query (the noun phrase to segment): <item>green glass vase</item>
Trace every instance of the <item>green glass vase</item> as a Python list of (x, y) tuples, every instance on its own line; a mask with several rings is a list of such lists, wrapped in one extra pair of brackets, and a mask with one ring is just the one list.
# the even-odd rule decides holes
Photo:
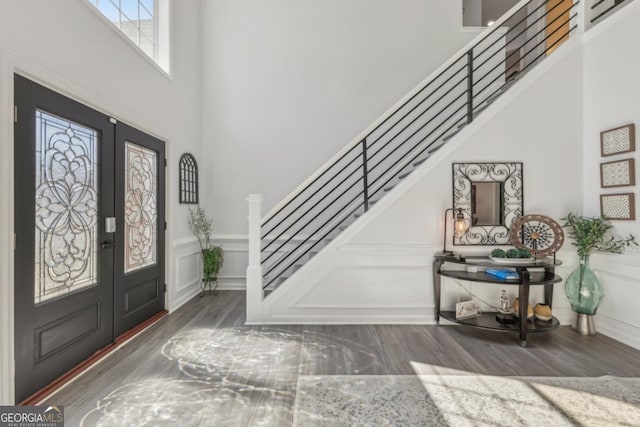
[(589, 267), (589, 256), (585, 256), (580, 259), (580, 265), (570, 274), (565, 283), (565, 292), (571, 305), (573, 311), (580, 314), (595, 315), (604, 295), (603, 288), (598, 278)]

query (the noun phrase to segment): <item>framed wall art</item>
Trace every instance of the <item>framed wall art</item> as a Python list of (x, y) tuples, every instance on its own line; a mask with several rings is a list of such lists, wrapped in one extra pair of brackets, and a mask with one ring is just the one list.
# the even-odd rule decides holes
[(635, 220), (635, 198), (634, 193), (623, 193), (619, 194), (608, 194), (600, 196), (601, 216), (610, 220)]
[(631, 186), (635, 185), (635, 160), (632, 158), (623, 160), (608, 162), (600, 164), (600, 174), (601, 188), (617, 187), (624, 186)]
[(518, 161), (508, 163), (452, 163), (453, 204), (454, 210), (460, 208), (471, 220), (471, 225), (468, 231), (462, 236), (453, 236), (453, 245), (504, 245), (509, 244), (509, 229), (515, 220), (523, 214), (523, 164)]
[(179, 204), (199, 204), (199, 194), (198, 167), (195, 157), (189, 153), (184, 153), (181, 157), (179, 163)]
[(624, 126), (604, 131), (600, 133), (601, 151), (601, 156), (603, 157), (635, 151), (635, 124), (630, 124)]

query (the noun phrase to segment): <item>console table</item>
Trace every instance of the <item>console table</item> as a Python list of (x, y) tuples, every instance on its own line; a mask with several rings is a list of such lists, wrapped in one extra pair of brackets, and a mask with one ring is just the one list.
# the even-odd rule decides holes
[[(554, 317), (549, 321), (543, 321), (535, 318), (528, 321), (527, 316), (529, 300), (529, 288), (533, 285), (544, 285), (544, 301), (551, 309), (553, 294), (553, 285), (562, 281), (561, 277), (555, 274), (555, 266), (561, 265), (561, 261), (550, 258), (545, 258), (523, 263), (496, 262), (485, 256), (455, 256), (444, 254), (435, 254), (433, 264), (433, 270), (435, 305), (435, 320), (438, 325), (440, 317), (463, 325), (498, 331), (518, 332), (520, 345), (526, 348), (528, 332), (542, 332), (552, 330), (559, 326), (559, 321)], [(519, 310), (519, 320), (513, 324), (500, 324), (495, 317), (500, 312), (489, 312), (473, 318), (457, 319), (455, 311), (441, 311), (441, 276), (460, 280), (485, 283), (489, 285), (518, 286)], [(515, 279), (502, 279), (488, 275), (484, 271), (472, 272), (443, 268), (448, 263), (485, 268), (510, 268), (515, 269), (519, 277)]]

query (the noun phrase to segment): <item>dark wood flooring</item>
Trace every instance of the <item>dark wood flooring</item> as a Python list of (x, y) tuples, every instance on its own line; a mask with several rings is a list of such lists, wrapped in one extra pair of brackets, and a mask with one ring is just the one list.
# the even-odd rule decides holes
[[(185, 419), (185, 425), (258, 425), (267, 413), (272, 425), (291, 425), (298, 375), (405, 375), (428, 374), (482, 374), (506, 376), (528, 376), (595, 377), (604, 375), (640, 377), (640, 351), (604, 336), (584, 337), (563, 326), (550, 333), (530, 334), (527, 349), (519, 346), (516, 334), (486, 331), (458, 326), (404, 325), (332, 325), (244, 326), (245, 294), (239, 291), (221, 291), (218, 296), (196, 297), (178, 310), (164, 318), (47, 400), (48, 404), (64, 405), (67, 425), (136, 425), (135, 417), (161, 416), (163, 409), (150, 409), (144, 398), (169, 402), (180, 401), (184, 384), (200, 389), (208, 384), (224, 384), (220, 399), (228, 399), (221, 419), (204, 422), (197, 418)], [(234, 408), (234, 401), (242, 401), (242, 408)], [(189, 402), (181, 409), (189, 413)], [(124, 421), (118, 418), (123, 415), (129, 417)], [(153, 422), (143, 425), (165, 425)]]

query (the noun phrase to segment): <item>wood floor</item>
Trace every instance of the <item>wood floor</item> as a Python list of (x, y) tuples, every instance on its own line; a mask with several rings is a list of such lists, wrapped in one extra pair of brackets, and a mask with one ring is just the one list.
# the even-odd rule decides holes
[[(608, 375), (623, 377), (640, 377), (640, 351), (603, 336), (582, 337), (566, 326), (549, 333), (530, 335), (527, 348), (520, 348), (515, 334), (493, 332), (453, 326), (393, 325), (349, 325), (244, 326), (245, 294), (239, 291), (221, 291), (218, 296), (197, 297), (147, 330), (88, 372), (47, 400), (48, 404), (64, 405), (67, 425), (162, 425), (163, 411), (173, 411), (172, 416), (184, 417), (184, 425), (263, 425), (292, 425), (297, 378), (302, 375), (363, 375), (482, 374), (502, 376), (528, 376), (593, 377)], [(224, 403), (225, 410), (204, 421), (198, 408), (216, 399)], [(128, 407), (117, 409), (124, 401)]]

